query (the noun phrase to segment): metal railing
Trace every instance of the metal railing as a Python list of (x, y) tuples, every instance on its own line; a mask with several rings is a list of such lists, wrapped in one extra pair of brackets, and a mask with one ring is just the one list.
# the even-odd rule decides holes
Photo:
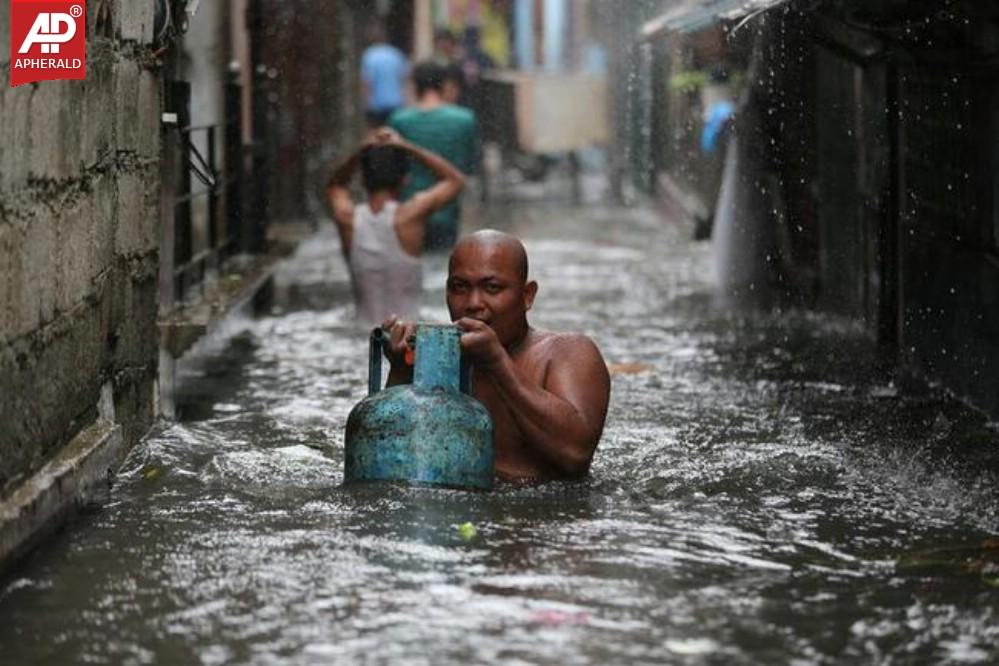
[(175, 81), (172, 92), (178, 114), (176, 149), (175, 194), (173, 202), (172, 302), (183, 302), (203, 292), (206, 284), (219, 272), (230, 257), (257, 245), (257, 239), (251, 237), (255, 232), (255, 226), (244, 223), (243, 184), (246, 178), (241, 128), (241, 88), (234, 83), (227, 84), (225, 93), (226, 105), (224, 121), (218, 123), (195, 126), (189, 124), (190, 83)]

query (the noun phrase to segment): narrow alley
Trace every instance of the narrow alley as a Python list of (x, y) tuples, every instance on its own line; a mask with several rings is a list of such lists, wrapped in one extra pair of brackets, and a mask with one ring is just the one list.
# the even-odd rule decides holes
[(39, 664), (420, 664), (720, 664), (999, 664), (999, 142), (999, 3), (950, 0), (109, 0), (67, 3), (0, 2), (0, 141), (0, 666)]

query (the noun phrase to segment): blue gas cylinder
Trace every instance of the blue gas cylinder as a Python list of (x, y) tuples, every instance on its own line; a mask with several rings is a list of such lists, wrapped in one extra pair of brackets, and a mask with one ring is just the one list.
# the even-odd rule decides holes
[(376, 328), (371, 337), (369, 363), (369, 395), (355, 406), (348, 417), (345, 440), (345, 481), (385, 480), (463, 488), (490, 489), (493, 481), (493, 424), (486, 408), (469, 394), (469, 371), (461, 359), (459, 331), (454, 325), (420, 324), (416, 331), (413, 383), (380, 389), (383, 331)]

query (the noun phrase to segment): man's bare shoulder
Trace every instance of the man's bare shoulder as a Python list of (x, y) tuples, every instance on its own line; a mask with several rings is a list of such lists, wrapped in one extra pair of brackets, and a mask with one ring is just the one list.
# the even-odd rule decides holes
[(582, 334), (571, 332), (559, 332), (539, 330), (534, 330), (525, 351), (535, 359), (547, 361), (556, 361), (567, 360), (575, 362), (590, 360), (603, 362), (602, 356), (597, 346), (589, 337)]
[(601, 423), (607, 408), (610, 385), (610, 378), (607, 366), (597, 345), (587, 336), (575, 333), (540, 332), (532, 347), (533, 357), (529, 363), (541, 372), (539, 380), (542, 387), (569, 401), (583, 414), (595, 417), (600, 414)]

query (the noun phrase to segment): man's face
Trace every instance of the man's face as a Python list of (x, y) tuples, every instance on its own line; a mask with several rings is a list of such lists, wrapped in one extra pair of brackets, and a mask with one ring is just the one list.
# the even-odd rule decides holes
[(536, 283), (523, 281), (513, 250), (504, 246), (466, 245), (456, 249), (451, 258), (446, 291), (448, 308), (453, 321), (466, 317), (487, 323), (495, 332), (501, 343), (506, 346), (516, 341), (517, 337), (522, 334), (527, 312), (532, 306), (537, 287)]

